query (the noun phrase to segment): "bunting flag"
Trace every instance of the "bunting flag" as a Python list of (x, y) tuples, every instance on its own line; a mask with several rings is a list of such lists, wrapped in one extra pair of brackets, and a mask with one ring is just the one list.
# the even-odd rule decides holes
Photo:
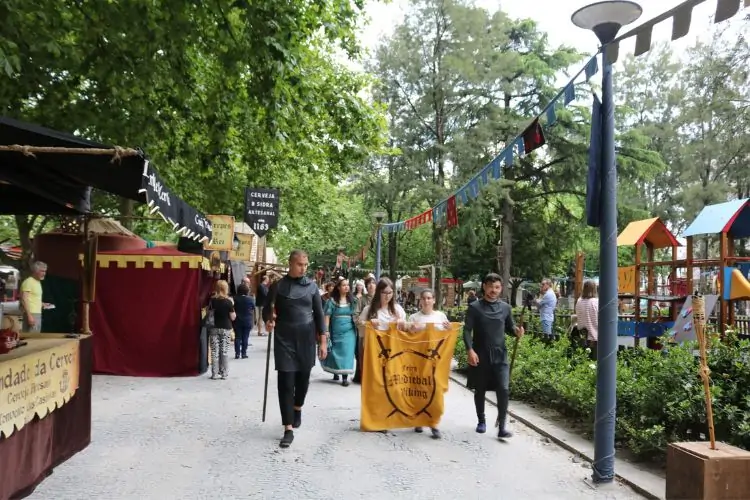
[(597, 95), (594, 94), (592, 113), (591, 131), (589, 153), (586, 198), (586, 207), (585, 211), (588, 225), (594, 227), (599, 227), (600, 223), (601, 176), (601, 125), (602, 121), (601, 110), (601, 103)]
[[(635, 57), (648, 52), (651, 47), (653, 26), (672, 18), (672, 29), (671, 40), (674, 41), (687, 35), (690, 29), (693, 8), (706, 0), (686, 0), (673, 8), (647, 21), (618, 37), (603, 49), (608, 63), (613, 64), (618, 60), (620, 42), (636, 36)], [(741, 9), (741, 3), (746, 7), (750, 6), (750, 0), (718, 0), (713, 20), (714, 23), (719, 23), (734, 17)]]
[(576, 99), (575, 83), (580, 75), (585, 74), (586, 81), (590, 80), (599, 70), (596, 54), (591, 58), (585, 64), (532, 121), (530, 125), (525, 128), (522, 133), (506, 143), (504, 149), (497, 154), (491, 161), (449, 197), (423, 213), (400, 222), (387, 223), (383, 225), (383, 230), (387, 232), (394, 232), (414, 229), (428, 222), (449, 228), (458, 225), (457, 208), (459, 203), (465, 205), (478, 196), (483, 188), (490, 182), (489, 175), (494, 181), (503, 177), (502, 168), (512, 166), (516, 156), (520, 157), (529, 154), (546, 144), (546, 140), (540, 118), (544, 116), (548, 127), (553, 126), (557, 120), (556, 108), (561, 101), (564, 108)]
[(528, 154), (542, 146), (546, 143), (544, 133), (537, 117), (532, 123), (522, 134), (525, 153)]
[(447, 199), (446, 208), (447, 206), (446, 217), (446, 227), (450, 228), (458, 225), (457, 209), (456, 200), (456, 196), (454, 195)]

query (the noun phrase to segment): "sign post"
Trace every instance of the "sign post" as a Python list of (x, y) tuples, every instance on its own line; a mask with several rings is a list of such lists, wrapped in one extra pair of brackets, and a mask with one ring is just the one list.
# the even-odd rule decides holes
[(271, 229), (275, 229), (278, 225), (279, 209), (279, 190), (275, 188), (254, 188), (246, 187), (245, 192), (245, 211), (244, 220), (257, 235), (260, 238), (264, 237)]

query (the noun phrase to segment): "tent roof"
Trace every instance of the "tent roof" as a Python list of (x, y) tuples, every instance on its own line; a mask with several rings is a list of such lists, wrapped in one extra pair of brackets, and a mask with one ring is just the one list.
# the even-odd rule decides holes
[[(112, 156), (62, 153), (42, 153), (36, 152), (31, 155), (13, 151), (0, 151), (0, 181), (4, 182), (3, 195), (0, 199), (0, 213), (9, 214), (20, 213), (36, 213), (59, 214), (89, 211), (89, 186), (120, 196), (138, 201), (144, 201), (144, 196), (140, 192), (145, 158), (141, 155), (121, 157), (119, 161), (112, 162)], [(5, 117), (0, 117), (0, 144), (45, 147), (82, 148), (94, 148), (111, 149), (111, 147), (61, 132)]]
[(657, 217), (653, 218), (630, 222), (618, 236), (617, 241), (617, 246), (634, 246), (638, 244), (646, 243), (656, 248), (676, 247), (681, 246), (675, 237), (662, 221)]
[[(143, 153), (116, 158), (112, 155), (86, 154), (67, 152), (35, 152), (31, 154), (15, 151), (0, 151), (0, 214), (33, 214), (56, 215), (90, 212), (90, 190), (94, 188), (129, 199), (149, 204), (176, 230), (195, 240), (211, 237), (211, 224), (203, 215), (168, 190)], [(5, 117), (0, 117), (0, 145), (7, 146), (13, 145), (39, 147), (112, 149), (114, 153), (115, 148), (65, 133)]]
[(707, 206), (700, 212), (692, 223), (687, 228), (682, 235), (684, 237), (714, 234), (726, 233), (735, 238), (741, 238), (750, 237), (750, 199), (744, 198)]

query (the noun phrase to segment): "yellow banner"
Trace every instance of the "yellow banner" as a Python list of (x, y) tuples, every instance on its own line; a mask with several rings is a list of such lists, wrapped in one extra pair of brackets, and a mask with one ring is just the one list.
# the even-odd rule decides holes
[(627, 294), (636, 295), (636, 277), (635, 266), (618, 267), (618, 294)]
[(444, 394), (448, 389), (450, 368), (460, 324), (452, 322), (450, 330), (439, 330), (430, 324), (416, 332), (405, 332), (397, 330), (394, 324), (388, 331), (378, 331), (369, 324), (366, 328), (363, 372), (362, 376), (361, 429), (365, 431), (375, 431), (423, 426), (437, 427), (444, 410)]
[(78, 388), (79, 380), (79, 341), (70, 339), (29, 339), (29, 345), (19, 348), (30, 352), (14, 358), (12, 352), (0, 357), (0, 414), (0, 434), (6, 437), (10, 436), (15, 430), (19, 430), (36, 416), (42, 418), (70, 400)]
[(206, 218), (210, 220), (212, 225), (212, 238), (210, 242), (205, 244), (204, 250), (216, 250), (223, 251), (232, 250), (234, 234), (234, 217), (226, 215), (207, 215)]
[(253, 236), (251, 235), (239, 234), (239, 233), (235, 235), (239, 241), (239, 245), (237, 250), (233, 250), (230, 254), (230, 260), (239, 261), (250, 261), (252, 248)]

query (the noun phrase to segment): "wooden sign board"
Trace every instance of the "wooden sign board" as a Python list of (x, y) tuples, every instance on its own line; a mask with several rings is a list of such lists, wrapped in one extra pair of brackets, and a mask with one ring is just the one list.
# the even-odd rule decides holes
[(239, 234), (239, 233), (234, 236), (239, 240), (239, 245), (237, 250), (233, 250), (230, 254), (230, 260), (237, 261), (250, 261), (251, 259), (253, 239), (253, 235)]
[(231, 251), (233, 246), (234, 232), (234, 217), (226, 215), (207, 215), (206, 217), (212, 224), (212, 240), (204, 246), (204, 250), (214, 250)]

